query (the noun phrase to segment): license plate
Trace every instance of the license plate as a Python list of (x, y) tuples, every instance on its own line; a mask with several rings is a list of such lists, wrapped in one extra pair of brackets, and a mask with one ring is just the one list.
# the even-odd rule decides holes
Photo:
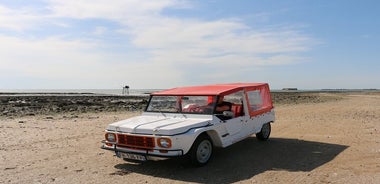
[(142, 155), (127, 153), (120, 152), (120, 154), (119, 152), (121, 158), (136, 160), (142, 161), (146, 161), (146, 157)]

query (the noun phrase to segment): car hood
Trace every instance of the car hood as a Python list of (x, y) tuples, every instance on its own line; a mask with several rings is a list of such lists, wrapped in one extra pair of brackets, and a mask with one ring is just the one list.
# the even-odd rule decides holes
[(208, 126), (210, 124), (212, 116), (204, 115), (200, 116), (196, 116), (176, 114), (149, 113), (143, 113), (142, 115), (134, 117), (124, 120), (113, 123), (108, 126), (107, 130), (111, 131), (115, 131), (123, 133), (145, 134), (166, 135), (173, 135), (180, 134), (184, 133), (193, 128)]

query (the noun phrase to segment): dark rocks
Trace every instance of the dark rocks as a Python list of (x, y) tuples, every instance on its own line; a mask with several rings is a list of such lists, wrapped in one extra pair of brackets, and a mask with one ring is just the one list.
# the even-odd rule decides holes
[(129, 111), (141, 111), (145, 106), (149, 96), (108, 96), (86, 95), (54, 96), (50, 95), (42, 96), (13, 96), (15, 95), (8, 96), (4, 95), (0, 97), (0, 115), (8, 117), (19, 116), (50, 115), (56, 113), (75, 113), (98, 112), (106, 112)]
[(274, 105), (285, 104), (292, 104), (311, 103), (320, 103), (330, 101), (334, 101), (342, 99), (342, 97), (332, 96), (325, 96), (320, 94), (322, 93), (315, 92), (317, 93), (307, 92), (271, 92), (272, 102), (273, 100)]
[[(5, 117), (24, 116), (47, 115), (49, 116), (56, 113), (70, 113), (103, 112), (135, 111), (142, 111), (148, 102), (149, 96), (124, 96), (80, 95), (61, 95), (51, 96), (53, 95), (40, 96), (16, 96), (12, 95), (10, 96), (2, 95), (0, 98), (0, 115)], [(332, 96), (324, 96), (319, 93), (310, 93), (293, 91), (295, 92), (272, 92), (271, 94), (274, 105), (283, 104), (315, 103), (318, 103), (338, 99), (328, 99)]]

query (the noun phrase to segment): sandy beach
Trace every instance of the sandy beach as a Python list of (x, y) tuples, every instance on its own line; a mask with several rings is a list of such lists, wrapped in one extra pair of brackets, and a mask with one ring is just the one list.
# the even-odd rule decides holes
[(329, 92), (309, 93), (272, 93), (276, 114), (276, 121), (272, 126), (271, 138), (265, 142), (260, 142), (253, 136), (224, 149), (217, 149), (213, 159), (205, 167), (195, 168), (181, 159), (139, 163), (126, 162), (118, 158), (111, 152), (100, 149), (101, 142), (104, 138), (104, 130), (109, 123), (138, 115), (146, 103), (147, 97), (103, 96), (24, 96), (10, 95), (0, 96), (0, 183), (354, 183), (380, 183), (380, 92), (347, 92), (337, 93)]

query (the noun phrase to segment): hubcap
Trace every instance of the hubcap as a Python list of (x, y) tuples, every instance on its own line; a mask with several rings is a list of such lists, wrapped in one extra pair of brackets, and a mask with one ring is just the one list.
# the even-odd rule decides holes
[(203, 140), (199, 145), (197, 151), (197, 159), (200, 163), (204, 163), (208, 161), (211, 155), (212, 151), (212, 146), (210, 141), (208, 140)]

